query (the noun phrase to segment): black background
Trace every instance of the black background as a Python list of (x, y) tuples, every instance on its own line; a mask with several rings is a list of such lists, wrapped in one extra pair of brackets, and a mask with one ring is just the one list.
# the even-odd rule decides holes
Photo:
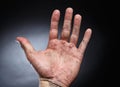
[[(23, 35), (27, 37), (33, 41), (33, 45), (36, 45), (34, 41), (35, 41), (34, 38), (31, 39), (32, 36), (36, 37), (41, 38), (39, 32), (44, 33), (42, 34), (48, 35), (49, 29), (50, 19), (52, 12), (54, 9), (58, 9), (61, 11), (60, 28), (61, 28), (64, 16), (65, 9), (68, 7), (72, 7), (74, 10), (74, 15), (78, 13), (82, 15), (81, 34), (79, 41), (80, 42), (82, 38), (82, 36), (86, 28), (90, 27), (93, 31), (92, 37), (85, 54), (85, 57), (81, 66), (81, 70), (78, 76), (75, 81), (71, 84), (71, 87), (102, 87), (106, 85), (111, 85), (113, 84), (113, 80), (115, 69), (113, 66), (115, 62), (116, 58), (114, 54), (114, 58), (112, 55), (115, 50), (114, 49), (117, 45), (117, 41), (116, 43), (115, 40), (118, 36), (117, 32), (117, 28), (115, 28), (114, 24), (116, 21), (114, 20), (116, 16), (116, 8), (113, 8), (114, 3), (110, 1), (100, 0), (41, 0), (37, 1), (33, 0), (34, 1), (28, 0), (14, 0), (10, 1), (10, 0), (7, 1), (3, 0), (5, 1), (0, 1), (0, 53), (1, 51), (0, 58), (0, 87), (37, 87), (38, 85), (38, 78), (36, 74), (32, 68), (27, 61), (23, 59), (21, 62), (20, 57), (19, 59), (20, 63), (10, 67), (8, 66), (14, 63), (15, 62), (17, 58), (15, 58), (13, 62), (11, 56), (12, 55), (18, 55), (17, 52), (19, 53), (21, 51), (16, 51), (10, 47), (12, 45), (10, 45), (17, 35)], [(10, 54), (6, 52), (10, 52), (10, 51), (14, 51), (17, 53)], [(47, 44), (47, 42), (43, 40), (42, 44)], [(38, 46), (36, 46), (36, 49), (41, 48)], [(15, 71), (11, 69), (16, 67)], [(36, 43), (38, 44), (42, 43), (40, 42), (42, 41), (37, 41), (41, 43)], [(37, 30), (35, 26), (38, 26)], [(25, 71), (23, 72), (21, 71), (25, 69)], [(22, 78), (22, 80), (19, 80), (19, 78)], [(113, 43), (116, 44), (116, 45), (113, 45)], [(43, 26), (43, 28), (39, 27)], [(25, 73), (29, 73), (27, 74), (23, 74)], [(18, 73), (19, 71), (19, 74), (15, 74)], [(48, 38), (47, 35), (46, 38)], [(12, 56), (15, 57), (17, 56)], [(29, 78), (27, 79), (24, 78)]]

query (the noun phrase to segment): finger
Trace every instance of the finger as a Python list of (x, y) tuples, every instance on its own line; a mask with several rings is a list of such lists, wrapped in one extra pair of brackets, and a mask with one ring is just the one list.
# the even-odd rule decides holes
[(35, 51), (31, 44), (26, 38), (22, 37), (17, 37), (17, 39), (16, 37), (17, 41), (19, 41), (21, 45), (21, 46), (27, 55), (28, 55), (33, 52)]
[(64, 40), (68, 41), (70, 33), (71, 26), (71, 22), (73, 13), (73, 9), (71, 8), (67, 8), (65, 13), (64, 24), (63, 25), (63, 29), (61, 35), (61, 39)]
[(73, 30), (70, 38), (70, 42), (76, 45), (78, 40), (80, 28), (81, 21), (81, 17), (78, 13), (77, 15), (75, 15), (74, 21)]
[(86, 48), (91, 36), (92, 32), (92, 30), (91, 29), (87, 29), (85, 32), (83, 39), (79, 46), (78, 50), (79, 50), (81, 55), (83, 55), (85, 51)]
[(50, 29), (49, 40), (54, 39), (56, 39), (58, 36), (58, 25), (60, 17), (60, 11), (58, 10), (54, 10), (54, 11), (51, 18), (51, 24)]

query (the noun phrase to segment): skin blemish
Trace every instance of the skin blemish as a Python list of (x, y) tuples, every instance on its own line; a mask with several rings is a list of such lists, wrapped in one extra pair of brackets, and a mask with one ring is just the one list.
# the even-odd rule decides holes
[(62, 45), (63, 44), (67, 43), (65, 41), (61, 41)]
[(70, 44), (69, 47), (70, 48), (74, 47), (74, 45), (72, 44)]

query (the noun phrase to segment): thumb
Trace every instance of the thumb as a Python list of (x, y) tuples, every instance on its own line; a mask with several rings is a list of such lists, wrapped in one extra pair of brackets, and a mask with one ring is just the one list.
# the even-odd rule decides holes
[(20, 42), (21, 46), (27, 55), (30, 54), (30, 53), (35, 51), (28, 39), (27, 39), (23, 37), (17, 37), (16, 40)]

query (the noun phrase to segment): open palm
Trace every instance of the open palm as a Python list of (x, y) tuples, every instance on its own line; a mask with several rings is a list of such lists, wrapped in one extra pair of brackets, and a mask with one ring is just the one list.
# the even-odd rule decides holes
[(66, 10), (65, 17), (63, 25), (63, 27), (60, 39), (58, 39), (58, 27), (60, 16), (60, 11), (58, 10), (54, 10), (54, 11), (51, 18), (51, 24), (49, 38), (48, 46), (47, 46), (46, 50), (42, 51), (37, 51), (35, 50), (27, 39), (23, 37), (17, 37), (17, 39), (21, 44), (21, 45), (23, 48), (28, 59), (36, 70), (41, 78), (45, 78), (50, 81), (63, 87), (68, 87), (75, 78), (77, 75), (80, 68), (80, 65), (82, 61), (87, 44), (89, 41), (91, 34), (91, 29), (87, 29), (84, 35), (83, 39), (80, 44), (78, 48), (76, 46), (79, 36), (79, 33), (81, 21), (81, 16), (78, 14), (76, 14), (74, 18), (74, 22), (71, 36), (70, 34), (71, 28), (71, 24), (73, 13), (73, 9), (71, 8), (67, 8)]

